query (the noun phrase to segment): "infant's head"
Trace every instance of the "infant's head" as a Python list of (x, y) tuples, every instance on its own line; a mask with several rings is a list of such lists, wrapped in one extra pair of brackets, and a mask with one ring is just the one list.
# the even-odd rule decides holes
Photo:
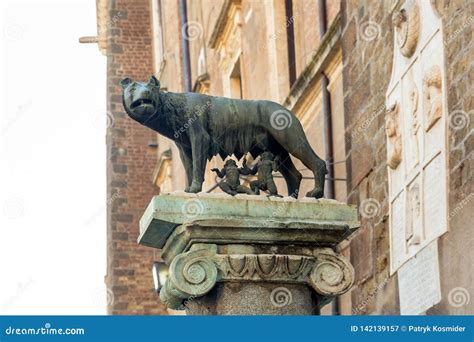
[(237, 165), (235, 161), (236, 160), (230, 159), (229, 159), (225, 162), (224, 167), (236, 167)]
[(271, 152), (266, 151), (261, 154), (261, 159), (264, 160), (273, 160), (274, 156)]

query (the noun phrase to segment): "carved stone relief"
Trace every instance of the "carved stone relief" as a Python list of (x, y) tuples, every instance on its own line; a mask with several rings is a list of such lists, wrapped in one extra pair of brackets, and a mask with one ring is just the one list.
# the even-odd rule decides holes
[(314, 265), (314, 259), (302, 256), (284, 255), (227, 255), (219, 263), (219, 268), (222, 272), (225, 279), (232, 280), (241, 280), (245, 279), (252, 280), (270, 279), (275, 280), (298, 281), (305, 280)]
[(215, 254), (209, 250), (203, 249), (180, 254), (173, 259), (169, 268), (169, 276), (160, 292), (160, 299), (169, 307), (175, 309), (182, 308), (183, 301), (193, 297), (203, 296), (213, 288), (217, 282), (268, 282), (283, 283), (306, 284), (310, 286), (321, 296), (325, 298), (342, 294), (349, 290), (354, 281), (354, 269), (342, 255), (324, 249), (313, 256), (268, 254)]
[(410, 248), (410, 246), (419, 245), (421, 241), (422, 228), (421, 195), (420, 190), (420, 186), (416, 180), (409, 188), (407, 194), (408, 197), (406, 211), (407, 209), (406, 217), (407, 219), (405, 233), (405, 238), (408, 251)]
[(390, 232), (391, 269), (392, 274), (434, 240), (447, 231), (447, 215), (446, 136), (446, 125), (442, 124), (446, 99), (443, 77), (444, 52), (442, 20), (428, 1), (418, 0), (405, 0), (401, 5), (401, 9), (392, 16), (395, 31), (392, 72), (386, 96), (386, 114), (387, 158), (389, 185), (390, 206), (389, 210)]
[(397, 102), (386, 111), (386, 133), (389, 139), (389, 156), (387, 164), (391, 169), (396, 169), (400, 163), (402, 159), (402, 145), (400, 129), (400, 108), (398, 102)]
[(309, 280), (310, 285), (315, 289), (317, 293), (328, 296), (332, 296), (342, 294), (350, 289), (354, 280), (354, 271), (351, 265), (347, 261), (346, 259), (340, 256), (324, 253), (319, 253), (317, 256), (317, 262), (310, 275)]
[(420, 12), (419, 7), (415, 2), (410, 9), (402, 9), (394, 14), (392, 20), (395, 29), (396, 35), (396, 41), (402, 55), (406, 57), (411, 57), (416, 49), (419, 38), (420, 30)]
[(411, 86), (411, 90), (409, 92), (409, 111), (410, 115), (409, 119), (411, 124), (410, 127), (410, 143), (411, 161), (410, 165), (412, 166), (418, 164), (420, 156), (420, 148), (419, 144), (420, 134), (419, 130), (420, 128), (420, 120), (418, 116), (418, 103), (419, 93), (416, 85), (412, 82)]
[(424, 76), (423, 81), (423, 97), (424, 101), (425, 129), (427, 131), (441, 118), (442, 114), (442, 109), (443, 105), (442, 98), (442, 90), (441, 71), (439, 65), (434, 65), (427, 70)]

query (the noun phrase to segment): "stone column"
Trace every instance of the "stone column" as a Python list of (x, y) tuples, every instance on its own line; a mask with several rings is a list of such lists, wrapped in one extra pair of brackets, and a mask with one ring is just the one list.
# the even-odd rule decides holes
[(352, 266), (344, 257), (334, 251), (334, 247), (359, 227), (356, 209), (333, 200), (278, 198), (242, 195), (234, 197), (224, 194), (174, 194), (156, 196), (150, 204), (141, 221), (139, 244), (162, 249), (162, 258), (169, 267), (167, 279), (160, 291), (160, 298), (169, 308), (186, 310), (189, 315), (311, 315), (319, 314), (319, 309), (333, 298), (349, 290), (353, 283), (354, 273)]

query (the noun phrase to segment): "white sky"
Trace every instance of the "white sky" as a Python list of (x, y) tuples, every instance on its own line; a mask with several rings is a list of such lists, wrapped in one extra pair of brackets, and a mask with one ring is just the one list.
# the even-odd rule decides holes
[(50, 1), (0, 0), (0, 207), (0, 314), (105, 314), (106, 231), (105, 218), (106, 189), (105, 170), (105, 129), (106, 124), (105, 103), (106, 60), (95, 44), (78, 44), (78, 37), (96, 34), (95, 0), (62, 0)]

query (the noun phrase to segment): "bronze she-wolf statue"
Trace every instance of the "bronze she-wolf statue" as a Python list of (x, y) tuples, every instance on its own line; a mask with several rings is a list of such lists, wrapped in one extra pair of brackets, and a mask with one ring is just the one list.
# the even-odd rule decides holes
[(202, 190), (207, 160), (218, 154), (224, 159), (233, 154), (238, 160), (248, 152), (255, 158), (264, 152), (269, 151), (280, 160), (278, 170), (286, 181), (289, 195), (297, 197), (302, 175), (295, 167), (289, 155), (296, 157), (314, 173), (314, 188), (305, 196), (319, 198), (323, 196), (325, 175), (327, 171), (325, 162), (313, 151), (306, 137), (301, 124), (294, 114), (275, 102), (265, 101), (242, 100), (211, 96), (194, 93), (176, 93), (160, 91), (160, 82), (153, 76), (146, 82), (136, 82), (127, 77), (120, 82), (123, 89), (123, 104), (126, 111), (131, 118), (174, 141), (179, 149), (181, 159), (186, 170), (187, 182), (186, 192), (196, 193)]

